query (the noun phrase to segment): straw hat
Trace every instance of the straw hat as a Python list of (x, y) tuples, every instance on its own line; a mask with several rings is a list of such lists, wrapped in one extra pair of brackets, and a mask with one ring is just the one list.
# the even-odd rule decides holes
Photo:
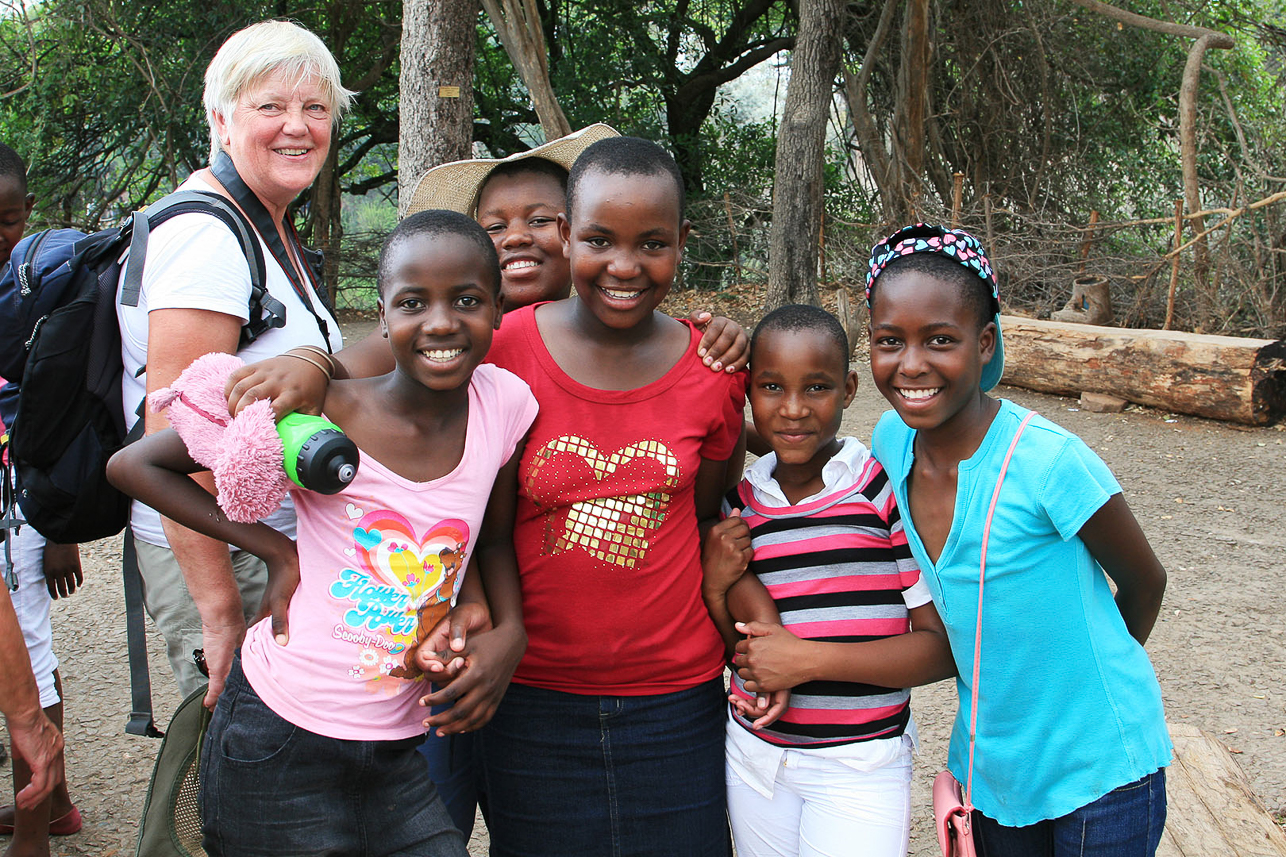
[(414, 190), (406, 214), (408, 215), (427, 209), (447, 209), (473, 216), (480, 188), (492, 171), (500, 165), (532, 158), (542, 158), (560, 165), (569, 170), (578, 156), (593, 143), (605, 138), (619, 136), (619, 132), (606, 124), (598, 123), (581, 129), (566, 136), (502, 159), (474, 159), (455, 161), (432, 168), (421, 177)]

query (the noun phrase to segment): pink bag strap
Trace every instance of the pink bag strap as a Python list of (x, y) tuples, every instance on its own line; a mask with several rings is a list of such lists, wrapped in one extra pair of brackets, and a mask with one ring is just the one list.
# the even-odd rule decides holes
[(972, 812), (973, 806), (971, 802), (972, 780), (976, 735), (979, 678), (980, 674), (981, 630), (983, 611), (983, 591), (988, 547), (991, 525), (1001, 488), (1012, 457), (1020, 437), (1031, 419), (1035, 416), (1035, 412), (1028, 412), (1020, 424), (1010, 444), (999, 472), (985, 521), (981, 547), (977, 619), (976, 623), (971, 694), (971, 718), (969, 736), (969, 758), (964, 801), (966, 812)]

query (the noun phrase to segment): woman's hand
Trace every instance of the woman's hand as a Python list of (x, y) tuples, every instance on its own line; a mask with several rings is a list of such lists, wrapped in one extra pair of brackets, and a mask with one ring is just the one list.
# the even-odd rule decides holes
[(64, 779), (63, 736), (41, 709), (35, 708), (26, 716), (14, 716), (7, 718), (7, 726), (14, 749), (15, 756), (20, 756), (31, 771), (31, 778), (27, 785), (17, 793), (15, 802), (20, 811), (33, 811)]
[(728, 699), (739, 714), (744, 718), (751, 721), (752, 728), (756, 730), (762, 729), (778, 720), (788, 707), (791, 696), (791, 690), (781, 690), (769, 693), (758, 693), (753, 703), (734, 693), (729, 694)]
[(759, 622), (739, 623), (735, 626), (737, 631), (748, 636), (736, 644), (733, 663), (738, 675), (744, 680), (746, 691), (758, 693), (788, 690), (810, 679), (801, 665), (809, 663), (808, 642), (800, 639), (779, 624)]
[(203, 703), (207, 709), (213, 710), (222, 691), (231, 668), (235, 652), (241, 646), (247, 629), (244, 619), (238, 610), (235, 614), (222, 621), (211, 618), (209, 621), (203, 615), (202, 628), (202, 651), (209, 681), (207, 691)]
[(293, 412), (317, 415), (321, 413), (329, 383), (326, 373), (307, 362), (290, 356), (276, 356), (237, 369), (231, 374), (225, 387), (230, 414), (236, 415), (244, 408), (258, 400), (271, 399), (274, 414), (279, 419)]
[(734, 373), (746, 367), (749, 359), (749, 340), (744, 329), (736, 322), (728, 318), (720, 316), (716, 317), (707, 311), (693, 311), (688, 318), (697, 327), (703, 330), (703, 336), (698, 345), (698, 354), (712, 371)]

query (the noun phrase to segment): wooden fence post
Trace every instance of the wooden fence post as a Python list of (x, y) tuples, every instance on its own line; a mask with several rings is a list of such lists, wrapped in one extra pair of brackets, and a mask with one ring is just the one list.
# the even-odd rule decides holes
[[(1162, 329), (1168, 330), (1172, 327), (1174, 312), (1181, 254), (1177, 252), (1172, 256), (1171, 274), (1168, 291), (1166, 316)], [(1182, 243), (1185, 201), (1179, 198), (1175, 203), (1175, 214), (1174, 221), (1175, 225), (1174, 242), (1177, 249)]]
[(1086, 237), (1081, 246), (1080, 251), (1080, 262), (1078, 270), (1078, 274), (1084, 274), (1087, 262), (1095, 236), (1095, 228), (1100, 216), (1098, 210), (1092, 210), (1091, 213)]
[(962, 197), (963, 180), (964, 176), (962, 172), (955, 172), (953, 176), (953, 185), (951, 227), (955, 229), (959, 228)]

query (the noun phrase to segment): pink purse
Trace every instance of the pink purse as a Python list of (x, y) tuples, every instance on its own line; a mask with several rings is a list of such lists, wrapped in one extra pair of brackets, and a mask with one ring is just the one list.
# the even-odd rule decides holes
[(935, 777), (932, 791), (936, 830), (943, 857), (976, 857), (971, 822), (971, 806), (967, 804), (967, 798), (962, 792), (960, 784), (949, 771), (944, 770)]
[(932, 793), (936, 832), (943, 857), (977, 857), (973, 835), (971, 794), (975, 743), (981, 644), (982, 601), (987, 551), (992, 520), (1003, 481), (1016, 446), (1024, 429), (1035, 414), (1030, 411), (1019, 425), (1003, 461), (985, 521), (981, 550), (978, 604), (978, 614), (976, 623), (971, 695), (971, 718), (969, 738), (969, 759), (966, 785), (962, 792), (960, 784), (949, 771), (940, 772), (934, 780)]

